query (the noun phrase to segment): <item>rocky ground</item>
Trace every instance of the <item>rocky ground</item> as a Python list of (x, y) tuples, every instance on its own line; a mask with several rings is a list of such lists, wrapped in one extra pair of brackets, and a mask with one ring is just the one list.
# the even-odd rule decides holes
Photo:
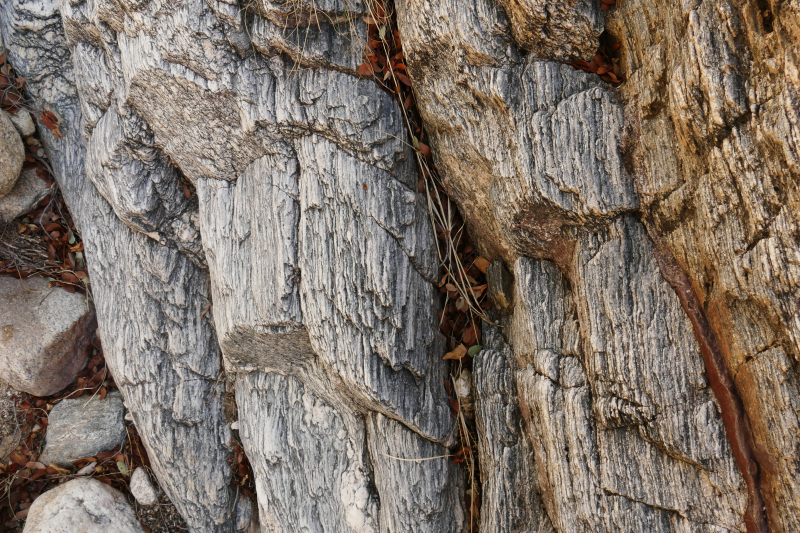
[(39, 139), (34, 117), (38, 116), (38, 126), (58, 132), (57, 121), (45, 112), (30, 109), (25, 97), (24, 79), (16, 77), (0, 46), (0, 301), (4, 302), (0, 310), (0, 484), (5, 500), (0, 512), (0, 531), (50, 532), (55, 523), (69, 531), (84, 531), (99, 514), (109, 521), (106, 531), (168, 533), (188, 531), (186, 524), (154, 479), (145, 450), (103, 358), (83, 257), (81, 238), (50, 174), (51, 169)]

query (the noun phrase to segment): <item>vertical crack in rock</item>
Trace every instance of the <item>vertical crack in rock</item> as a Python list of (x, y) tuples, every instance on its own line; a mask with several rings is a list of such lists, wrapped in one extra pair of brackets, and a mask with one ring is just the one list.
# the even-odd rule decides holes
[(721, 411), (729, 441), (738, 465), (748, 486), (748, 504), (746, 518), (749, 533), (770, 531), (766, 518), (770, 516), (772, 524), (778, 524), (774, 502), (764, 497), (762, 477), (774, 471), (773, 460), (769, 455), (759, 452), (755, 447), (749, 421), (741, 397), (722, 356), (716, 334), (706, 317), (699, 299), (695, 293), (688, 276), (669, 251), (661, 237), (652, 226), (648, 225), (649, 234), (654, 243), (653, 252), (663, 277), (674, 289), (691, 324), (702, 354), (707, 374)]

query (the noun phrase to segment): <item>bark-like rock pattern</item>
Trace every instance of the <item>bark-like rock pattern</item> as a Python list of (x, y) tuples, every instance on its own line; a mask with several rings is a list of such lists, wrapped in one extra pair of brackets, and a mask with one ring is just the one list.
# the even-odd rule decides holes
[(375, 472), (375, 483), (381, 498), (381, 533), (396, 533), (407, 532), (434, 533), (444, 531), (462, 532), (465, 526), (462, 503), (465, 488), (462, 470), (453, 466), (444, 447), (424, 439), (401, 424), (377, 413), (367, 417), (369, 451)]
[[(533, 443), (526, 431), (520, 407), (514, 373), (513, 352), (502, 340), (497, 331), (484, 331), (485, 349), (474, 359), (474, 374), (476, 394), (476, 419), (479, 439), (478, 443), (481, 461), (482, 507), (480, 527), (482, 531), (532, 533), (537, 532), (550, 533), (555, 531), (542, 503), (538, 485), (530, 482), (537, 479), (537, 466), (546, 470), (547, 464), (543, 461), (537, 464), (533, 449)], [(527, 485), (527, 491), (518, 489)]]
[(57, 139), (48, 133), (42, 135), (59, 183), (78, 223), (86, 248), (101, 335), (107, 360), (136, 422), (161, 485), (194, 531), (232, 531), (234, 495), (229, 487), (229, 432), (223, 418), (222, 406), (213, 391), (220, 372), (220, 356), (213, 329), (203, 314), (208, 305), (208, 276), (175, 247), (166, 246), (126, 226), (85, 175), (86, 146), (81, 127), (81, 109), (59, 7), (55, 2), (17, 2), (10, 0), (3, 4), (2, 17), (4, 41), (12, 45), (10, 56), (17, 71), (27, 79), (27, 86), (37, 106), (51, 110), (59, 116), (63, 139)]
[[(571, 394), (582, 388), (592, 409), (582, 415), (585, 431), (594, 431), (602, 460), (582, 477), (599, 479), (604, 491), (675, 511), (684, 519), (735, 529), (789, 531), (796, 530), (796, 401), (796, 295), (792, 262), (798, 245), (794, 233), (797, 90), (795, 62), (798, 18), (794, 7), (757, 2), (627, 3), (606, 21), (607, 30), (622, 40), (622, 63), (631, 79), (613, 97), (601, 82), (551, 62), (522, 57), (508, 36), (524, 51), (528, 21), (519, 13), (536, 11), (534, 3), (489, 2), (425, 4), (409, 0), (398, 3), (398, 17), (419, 107), (429, 129), (437, 165), (476, 234), (482, 251), (512, 266), (520, 255), (553, 260), (569, 281), (577, 324), (569, 329), (581, 352), (568, 351), (570, 359), (539, 356), (535, 372), (558, 384), (561, 361), (581, 361), (582, 378), (568, 386)], [(675, 295), (658, 276), (670, 252), (690, 278), (679, 294), (692, 322), (683, 317)], [(545, 398), (544, 382), (528, 370), (517, 374), (521, 397)], [(574, 505), (557, 510), (543, 486), (543, 498), (557, 530), (572, 528), (558, 514), (573, 515)], [(543, 433), (563, 426), (543, 407), (531, 419)], [(641, 225), (621, 213), (640, 207), (658, 244), (654, 249)], [(566, 38), (550, 50), (531, 54), (548, 59), (566, 58), (573, 42)], [(652, 490), (658, 481), (640, 481), (656, 466), (678, 485)], [(503, 279), (495, 279), (493, 292), (506, 313), (512, 310)], [(580, 10), (567, 14), (552, 10), (551, 26), (574, 24)], [(706, 374), (725, 385), (727, 397), (715, 403)], [(625, 513), (619, 527), (637, 529), (637, 512)], [(535, 454), (548, 468), (555, 459), (542, 447)], [(536, 137), (541, 115), (551, 127)], [(535, 77), (536, 67), (563, 73)], [(594, 139), (616, 139), (606, 151)], [(600, 94), (596, 108), (579, 102)], [(681, 528), (680, 520), (672, 519), (662, 527)], [(623, 150), (627, 163), (608, 154)], [(761, 353), (768, 354), (762, 366), (754, 363)], [(652, 385), (640, 376), (658, 375)], [(712, 510), (696, 502), (713, 500)], [(573, 472), (562, 479), (582, 479)], [(573, 89), (565, 80), (581, 81)], [(560, 478), (552, 490), (564, 489)]]
[(520, 49), (529, 52), (537, 57), (558, 60), (590, 59), (596, 51), (598, 38), (603, 30), (604, 23), (600, 7), (602, 3), (589, 0), (571, 0), (563, 2), (553, 3), (540, 0), (498, 0), (510, 22), (512, 34), (515, 42)]
[[(797, 74), (800, 20), (796, 3), (729, 0), (683, 4), (633, 1), (621, 6), (608, 21), (608, 29), (623, 42), (621, 66), (629, 80), (621, 89), (631, 125), (630, 153), (650, 230), (662, 234), (665, 247), (687, 273), (694, 292), (718, 341), (721, 357), (742, 398), (753, 434), (760, 485), (772, 532), (800, 530), (800, 495), (796, 392), (800, 386), (797, 369), (800, 358), (797, 255), (798, 189), (800, 78)], [(658, 33), (643, 29), (659, 27)]]
[(342, 403), (339, 410), (307, 390), (299, 380), (274, 373), (252, 372), (237, 379), (236, 391), (240, 417), (240, 433), (256, 473), (261, 523), (269, 531), (289, 531), (296, 530), (369, 533), (378, 531), (378, 497), (371, 479), (371, 468), (367, 457), (365, 424), (363, 419), (348, 411)]
[[(488, 331), (474, 367), (484, 531), (796, 531), (798, 524), (798, 359), (796, 198), (799, 16), (794, 5), (742, 0), (684, 3), (627, 1), (602, 20), (599, 3), (575, 0), (554, 6), (538, 0), (400, 1), (395, 4), (409, 72), (444, 186), (459, 203), (482, 253), (493, 260), (488, 284), (503, 328)], [(104, 347), (163, 485), (194, 531), (232, 531), (241, 520), (228, 478), (229, 432), (215, 386), (224, 368), (235, 382), (241, 435), (255, 470), (262, 527), (270, 531), (459, 531), (465, 528), (462, 472), (446, 458), (452, 436), (435, 308), (436, 242), (416, 192), (416, 172), (397, 103), (373, 82), (356, 78), (368, 4), (341, 0), (315, 2), (190, 0), (123, 3), (116, 0), (3, 0), (2, 33), (37, 105), (57, 113), (65, 139), (42, 134), (59, 180), (84, 236)], [(621, 64), (629, 81), (616, 90), (560, 61), (591, 56), (603, 28), (623, 40)]]
[[(85, 184), (68, 195), (81, 221), (106, 348), (112, 369), (150, 450), (159, 480), (194, 531), (226, 531), (233, 527), (233, 498), (227, 484), (229, 436), (215, 386), (220, 376), (217, 337), (229, 372), (236, 373), (245, 444), (257, 474), (263, 525), (291, 531), (306, 519), (329, 531), (406, 530), (417, 522), (463, 523), (460, 484), (447, 483), (461, 468), (444, 460), (436, 469), (437, 481), (425, 482), (406, 503), (445, 500), (450, 504), (407, 516), (406, 510), (379, 516), (378, 509), (392, 508), (390, 487), (403, 483), (402, 472), (389, 469), (377, 483), (365, 447), (365, 423), (373, 409), (399, 421), (398, 439), (450, 441), (452, 429), (443, 382), (442, 345), (436, 326), (434, 279), (436, 272), (434, 241), (428, 218), (414, 191), (417, 177), (395, 102), (372, 82), (360, 82), (351, 74), (360, 59), (353, 44), (344, 51), (330, 48), (344, 39), (318, 27), (311, 47), (291, 50), (291, 38), (265, 5), (266, 17), (240, 17), (237, 5), (191, 1), (178, 4), (154, 2), (123, 7), (115, 2), (66, 2), (61, 6), (66, 34), (71, 47), (82, 116), (61, 128), (85, 149)], [(320, 442), (319, 476), (303, 461), (297, 462), (268, 425), (283, 424), (301, 443), (302, 456)], [(240, 37), (253, 34), (253, 47), (280, 34), (285, 42), (255, 53)], [(307, 420), (298, 409), (313, 398), (310, 416), (326, 412), (333, 420)], [(274, 489), (279, 480), (292, 482), (293, 492)], [(301, 507), (288, 496), (292, 493), (309, 495)], [(210, 470), (202, 476), (189, 472), (189, 463)], [(356, 14), (332, 5), (347, 21)], [(274, 463), (276, 445), (288, 459)], [(216, 334), (208, 320), (216, 317)], [(183, 195), (194, 186), (198, 195)]]
[(633, 183), (623, 166), (619, 151), (623, 125), (622, 108), (614, 95), (595, 77), (559, 63), (521, 56), (515, 46), (509, 46), (505, 34), (510, 31), (506, 17), (491, 0), (427, 4), (413, 0), (398, 2), (398, 24), (405, 43), (407, 59), (421, 113), (434, 146), (435, 161), (454, 198), (461, 206), (468, 206), (468, 224), (487, 254), (512, 261), (520, 255), (554, 257), (565, 267), (575, 243), (570, 231), (585, 222), (638, 207)]

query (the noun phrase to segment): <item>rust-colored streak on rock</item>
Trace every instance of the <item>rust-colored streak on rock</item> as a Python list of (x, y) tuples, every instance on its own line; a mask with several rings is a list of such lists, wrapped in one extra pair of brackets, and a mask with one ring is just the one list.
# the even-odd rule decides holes
[[(663, 277), (675, 290), (683, 308), (691, 322), (700, 348), (712, 389), (719, 403), (728, 438), (736, 460), (746, 482), (748, 493), (748, 503), (745, 515), (745, 521), (748, 533), (766, 533), (770, 531), (764, 510), (766, 505), (761, 489), (761, 469), (758, 461), (747, 415), (741, 398), (724, 361), (716, 332), (712, 328), (688, 277), (669, 250), (661, 235), (649, 224), (645, 221), (648, 232), (654, 244), (654, 253)], [(778, 523), (771, 521), (776, 528)]]

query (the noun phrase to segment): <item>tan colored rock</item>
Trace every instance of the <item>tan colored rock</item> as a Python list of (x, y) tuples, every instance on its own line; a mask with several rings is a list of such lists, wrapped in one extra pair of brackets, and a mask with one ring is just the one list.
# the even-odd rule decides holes
[(30, 508), (23, 533), (87, 533), (91, 532), (116, 533), (143, 533), (143, 530), (133, 510), (121, 492), (92, 478), (78, 478), (44, 493), (38, 497)]
[(660, 233), (668, 250), (685, 273), (709, 324), (706, 335), (717, 340), (717, 354), (739, 390), (754, 442), (754, 482), (763, 499), (770, 531), (800, 532), (800, 437), (797, 430), (800, 419), (800, 373), (800, 322), (798, 318), (800, 226), (800, 137), (797, 130), (800, 119), (800, 12), (797, 2), (730, 0), (685, 3), (633, 0), (622, 2), (607, 21), (607, 28), (622, 41), (620, 65), (628, 81), (620, 87), (632, 135), (628, 150), (651, 233)]
[(0, 378), (15, 388), (37, 396), (47, 396), (60, 390), (70, 383), (86, 362), (85, 350), (91, 340), (94, 327), (94, 313), (88, 306), (83, 295), (76, 293), (71, 294), (60, 288), (48, 288), (48, 282), (42, 278), (32, 277), (24, 280), (8, 277), (0, 277), (0, 299), (4, 303), (0, 308)]
[(8, 113), (4, 111), (0, 110), (0, 197), (4, 196), (11, 191), (19, 176), (21, 171), (25, 156), (23, 143), (17, 130)]
[(36, 175), (36, 169), (32, 168), (25, 168), (22, 172), (13, 189), (5, 196), (0, 199), (0, 221), (9, 222), (25, 214), (37, 207), (37, 204), (52, 190), (47, 188), (47, 184)]

